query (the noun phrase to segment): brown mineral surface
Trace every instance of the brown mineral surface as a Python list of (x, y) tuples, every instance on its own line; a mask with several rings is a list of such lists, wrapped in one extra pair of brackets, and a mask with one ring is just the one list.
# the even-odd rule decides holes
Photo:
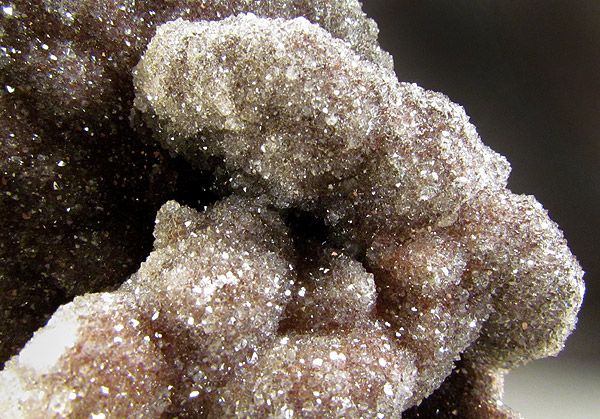
[(376, 23), (366, 18), (357, 1), (286, 0), (269, 1), (233, 0), (132, 1), (128, 0), (18, 0), (3, 4), (0, 13), (0, 192), (0, 311), (3, 320), (0, 324), (0, 364), (16, 353), (59, 305), (82, 293), (113, 289), (135, 271), (152, 247), (152, 221), (160, 205), (170, 198), (186, 197), (202, 205), (214, 198), (206, 174), (196, 173), (170, 156), (145, 134), (132, 129), (129, 120), (134, 94), (131, 73), (159, 24), (178, 18), (214, 20), (249, 10), (260, 15), (290, 18), (302, 16), (321, 25), (337, 37), (345, 39), (354, 51), (391, 71), (392, 58), (378, 47)]
[[(1, 77), (0, 210), (0, 358), (7, 361), (0, 375), (0, 417), (374, 417), (517, 417), (501, 403), (502, 377), (509, 369), (559, 352), (574, 326), (583, 295), (582, 271), (559, 230), (535, 198), (512, 194), (505, 186), (511, 168), (505, 159), (484, 145), (462, 108), (441, 94), (396, 80), (390, 57), (377, 46), (377, 29), (356, 0), (116, 1), (35, 1), (16, 1), (2, 8), (0, 61)], [(150, 232), (154, 218), (154, 246)]]

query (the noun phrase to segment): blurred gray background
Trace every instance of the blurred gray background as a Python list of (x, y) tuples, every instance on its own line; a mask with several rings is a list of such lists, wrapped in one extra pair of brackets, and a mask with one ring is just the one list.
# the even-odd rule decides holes
[(396, 72), (401, 80), (415, 82), (426, 88), (443, 92), (456, 102), (464, 106), (485, 143), (508, 158), (513, 168), (509, 186), (515, 192), (535, 195), (563, 230), (570, 245), (586, 272), (587, 291), (578, 326), (559, 357), (535, 362), (510, 373), (506, 381), (505, 402), (528, 418), (600, 418), (600, 265), (598, 244), (600, 235), (600, 0), (525, 1), (459, 0), (364, 0), (364, 10), (379, 24), (381, 46), (394, 56)]

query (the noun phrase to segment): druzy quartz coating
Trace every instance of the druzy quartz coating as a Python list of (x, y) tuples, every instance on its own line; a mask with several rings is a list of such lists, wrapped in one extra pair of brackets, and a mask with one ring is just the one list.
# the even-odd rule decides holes
[[(502, 375), (515, 366), (557, 353), (574, 326), (584, 291), (582, 271), (559, 230), (536, 199), (506, 190), (509, 162), (483, 144), (462, 108), (442, 95), (396, 79), (390, 57), (376, 45), (377, 27), (362, 13), (360, 2), (315, 0), (135, 2), (48, 1), (13, 3), (3, 8), (2, 104), (2, 237), (0, 276), (5, 323), (0, 331), (4, 356), (17, 351), (32, 330), (56, 306), (79, 294), (57, 311), (0, 373), (0, 417), (411, 417), (518, 417), (501, 403)], [(207, 190), (221, 199), (199, 210), (168, 199), (183, 188), (199, 195)], [(153, 249), (133, 275), (141, 256), (149, 214), (156, 214)], [(28, 300), (38, 309), (21, 308)]]

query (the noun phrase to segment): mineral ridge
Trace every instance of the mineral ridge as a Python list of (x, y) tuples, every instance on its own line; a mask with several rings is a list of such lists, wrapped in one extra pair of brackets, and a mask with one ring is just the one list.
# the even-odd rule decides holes
[[(26, 313), (24, 332), (11, 320), (1, 327), (3, 351), (10, 351), (56, 305), (74, 295), (101, 290), (125, 278), (141, 259), (147, 218), (166, 198), (191, 189), (196, 206), (207, 191), (225, 197), (199, 211), (171, 200), (159, 209), (154, 230), (154, 248), (140, 268), (115, 291), (85, 294), (62, 306), (0, 373), (0, 417), (8, 417), (358, 417), (516, 417), (501, 401), (502, 377), (507, 370), (531, 360), (556, 354), (573, 328), (583, 295), (582, 271), (557, 226), (533, 197), (514, 195), (505, 188), (510, 169), (508, 162), (483, 144), (462, 108), (442, 95), (396, 80), (389, 56), (377, 47), (375, 24), (364, 16), (357, 1), (213, 1), (193, 2), (23, 2), (4, 7), (3, 93), (2, 196), (3, 228), (0, 281), (9, 291), (3, 299), (5, 318), (16, 319)], [(72, 236), (86, 244), (69, 247)], [(21, 309), (30, 300), (40, 307)]]

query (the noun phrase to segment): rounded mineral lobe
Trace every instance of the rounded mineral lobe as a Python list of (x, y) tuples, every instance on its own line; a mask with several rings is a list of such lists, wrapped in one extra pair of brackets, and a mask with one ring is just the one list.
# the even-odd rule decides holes
[[(183, 395), (182, 409), (201, 412), (212, 393), (236, 371), (252, 359), (261, 346), (273, 339), (294, 278), (289, 261), (291, 248), (286, 228), (277, 214), (259, 205), (252, 205), (240, 199), (231, 198), (217, 204), (202, 214), (171, 201), (165, 204), (158, 213), (155, 234), (160, 240), (154, 250), (136, 273), (122, 286), (122, 290), (130, 292), (163, 337), (163, 351), (177, 370), (181, 385), (176, 387), (175, 401)], [(195, 392), (197, 397), (186, 396)]]
[[(382, 77), (375, 77), (372, 81), (364, 76), (369, 69), (358, 65), (360, 58), (345, 43), (302, 18), (289, 21), (262, 19), (252, 15), (241, 15), (223, 21), (194, 23), (178, 20), (161, 26), (135, 72), (136, 97), (135, 106), (149, 115), (150, 123), (161, 133), (163, 145), (193, 160), (202, 148), (209, 154), (222, 157), (231, 172), (246, 175), (234, 181), (238, 188), (266, 189), (277, 198), (281, 206), (316, 200), (330, 183), (354, 175), (370, 151), (369, 131), (378, 131), (378, 110), (369, 104), (380, 102), (383, 93), (376, 88)], [(347, 84), (357, 84), (357, 89), (347, 90)], [(372, 74), (379, 67), (369, 62)]]
[(426, 91), (414, 85), (398, 83), (393, 74), (360, 57), (348, 45), (305, 19), (267, 19), (248, 14), (213, 22), (190, 22), (179, 20), (161, 26), (134, 72), (136, 91), (135, 107), (143, 113), (163, 145), (199, 165), (209, 156), (223, 159), (234, 189), (271, 195), (279, 207), (293, 206), (327, 215), (328, 222), (359, 236), (362, 241), (371, 241), (373, 232), (385, 224), (401, 233), (408, 226), (445, 221), (480, 190), (504, 188), (509, 169), (506, 160), (484, 146), (462, 109), (440, 94)]
[(151, 335), (148, 329), (149, 322), (129, 295), (121, 293), (102, 293), (77, 297), (73, 302), (59, 308), (44, 328), (39, 330), (19, 354), (10, 361), (0, 376), (0, 403), (3, 417), (77, 417), (93, 415), (97, 417), (119, 416), (123, 417), (135, 412), (140, 415), (157, 416), (169, 405), (169, 382), (172, 376), (160, 350), (156, 337)]
[(412, 404), (416, 404), (438, 387), (451, 371), (460, 354), (479, 337), (481, 326), (489, 315), (489, 277), (478, 274), (474, 266), (468, 266), (469, 261), (461, 243), (441, 231), (424, 231), (409, 241), (402, 243), (380, 239), (375, 241), (367, 254), (369, 265), (375, 270), (380, 298), (377, 312), (386, 320), (401, 346), (410, 350), (415, 354), (418, 371), (417, 384)]
[(343, 254), (331, 249), (326, 249), (323, 254), (315, 260), (304, 260), (299, 264), (297, 279), (280, 325), (280, 331), (288, 331), (319, 333), (326, 331), (347, 330), (360, 327), (370, 323), (377, 296), (373, 275), (367, 272), (361, 263)]
[(248, 368), (222, 390), (213, 416), (244, 417), (290, 417), (294, 416), (309, 417), (317, 416), (376, 417), (387, 416), (396, 417), (404, 408), (410, 395), (416, 372), (410, 355), (400, 350), (378, 325), (372, 323), (370, 327), (341, 334), (311, 335), (296, 335), (284, 336), (260, 358), (256, 364)]
[(460, 228), (465, 244), (475, 259), (492, 271), (495, 283), (493, 309), (482, 331), (482, 335), (473, 351), (473, 357), (484, 364), (505, 368), (512, 368), (534, 359), (555, 355), (562, 349), (565, 339), (573, 330), (584, 293), (583, 271), (568, 247), (562, 233), (556, 224), (549, 219), (546, 211), (532, 196), (516, 195), (506, 191), (500, 194), (483, 194), (466, 207), (456, 227)]

